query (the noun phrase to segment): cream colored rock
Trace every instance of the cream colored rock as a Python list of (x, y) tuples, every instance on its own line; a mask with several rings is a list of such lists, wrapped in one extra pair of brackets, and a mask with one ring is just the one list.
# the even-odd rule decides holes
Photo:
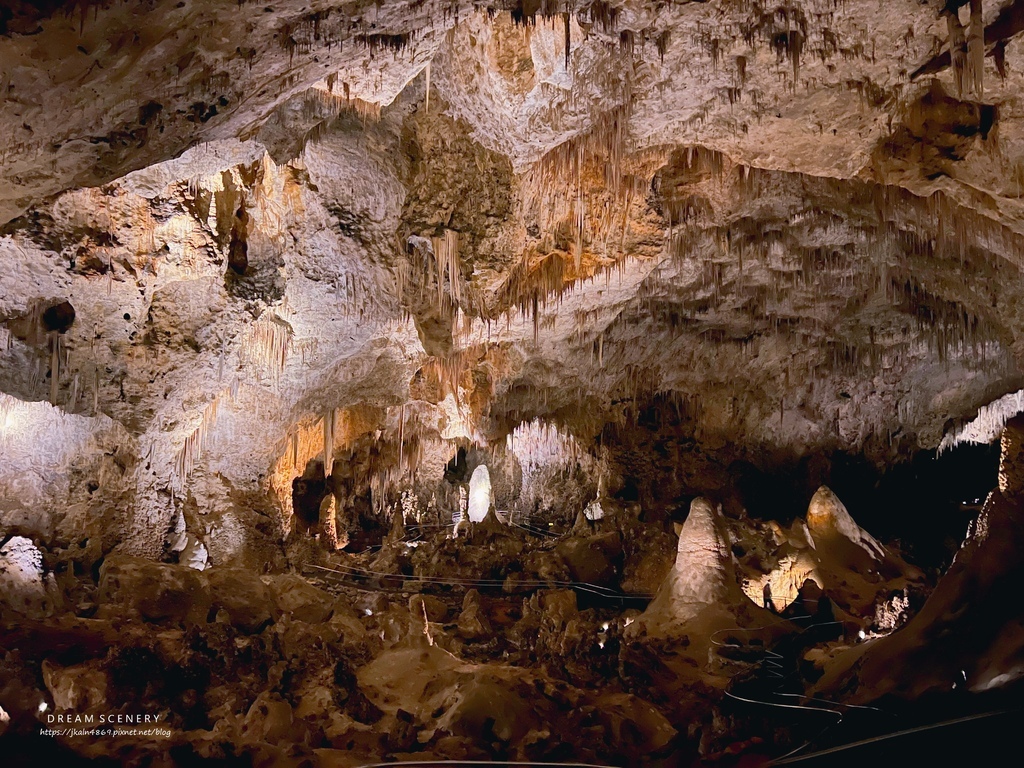
[(453, 692), (453, 701), (438, 723), (438, 727), (454, 735), (471, 737), (482, 732), (489, 721), (494, 736), (500, 741), (506, 743), (516, 741), (537, 724), (537, 716), (531, 703), (509, 687), (507, 681), (479, 676), (466, 681)]
[(293, 720), (293, 712), (291, 706), (279, 697), (271, 694), (263, 693), (253, 703), (246, 714), (241, 727), (243, 739), (249, 741), (262, 741), (272, 743), (278, 743), (287, 737), (291, 732)]
[(673, 568), (645, 613), (645, 617), (654, 617), (683, 626), (706, 608), (715, 606), (738, 607), (748, 601), (737, 581), (731, 553), (718, 520), (719, 513), (711, 502), (703, 497), (691, 501), (690, 512), (679, 535), (676, 558)]
[(459, 636), (465, 639), (473, 641), (486, 641), (493, 633), (493, 629), (480, 601), (480, 595), (474, 588), (467, 592), (463, 602), (462, 609), (457, 620), (457, 631)]
[(61, 603), (51, 575), (44, 573), (41, 550), (23, 536), (12, 536), (0, 548), (0, 604), (13, 613), (35, 618), (51, 614)]
[(866, 556), (876, 558), (885, 558), (885, 550), (877, 540), (857, 525), (842, 502), (828, 487), (822, 486), (816, 491), (811, 500), (807, 511), (806, 520), (814, 546), (844, 540), (863, 550)]
[(100, 662), (94, 661), (67, 667), (62, 667), (49, 661), (44, 661), (42, 665), (43, 680), (52, 698), (54, 707), (58, 712), (78, 714), (95, 714), (108, 705), (108, 678)]

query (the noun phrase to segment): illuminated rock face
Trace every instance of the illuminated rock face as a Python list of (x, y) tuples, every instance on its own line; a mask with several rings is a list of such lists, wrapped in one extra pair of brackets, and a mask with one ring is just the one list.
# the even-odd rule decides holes
[(1008, 420), (1002, 434), (998, 486), (993, 489), (948, 570), (944, 573), (918, 612), (900, 629), (867, 648), (863, 654), (849, 654), (822, 685), (822, 690), (835, 689), (856, 679), (854, 698), (864, 701), (890, 697), (913, 699), (926, 694), (969, 691), (976, 694), (1001, 689), (1009, 693), (1024, 677), (1020, 660), (1024, 655), (1024, 636), (1019, 603), (1010, 596), (1024, 573), (1024, 499), (1021, 495), (1020, 449), (1024, 432), (1024, 420), (1020, 416)]
[(1007, 422), (1001, 436), (1001, 452), (999, 470), (999, 491), (1008, 498), (1016, 500), (1024, 496), (1024, 416), (1016, 416)]
[[(777, 551), (778, 564), (770, 571), (747, 581), (745, 592), (751, 599), (760, 602), (765, 596), (764, 588), (767, 583), (775, 609), (783, 610), (796, 600), (805, 581), (810, 580), (826, 592), (834, 603), (851, 614), (864, 617), (871, 615), (873, 606), (881, 605), (894, 593), (912, 586), (919, 587), (925, 578), (919, 570), (903, 561), (898, 553), (887, 548), (857, 523), (843, 503), (830, 488), (821, 485), (812, 496), (804, 519), (797, 519), (786, 533), (776, 525), (774, 533), (782, 540)], [(888, 609), (886, 622), (892, 625), (892, 608)]]
[(468, 516), (470, 521), (476, 523), (481, 522), (485, 519), (492, 503), (492, 496), (490, 476), (487, 466), (481, 464), (474, 471), (470, 479), (468, 505)]
[(863, 555), (869, 558), (881, 559), (885, 557), (885, 551), (881, 544), (855, 522), (842, 502), (828, 487), (822, 486), (815, 493), (810, 502), (807, 512), (806, 519), (812, 542), (812, 546), (819, 547), (836, 542), (843, 541), (862, 551)]

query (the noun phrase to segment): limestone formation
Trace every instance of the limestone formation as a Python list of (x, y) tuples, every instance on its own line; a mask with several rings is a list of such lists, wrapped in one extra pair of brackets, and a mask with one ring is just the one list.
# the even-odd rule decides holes
[[(881, 734), (883, 726), (997, 710), (1021, 694), (1019, 503), (1024, 497), (1024, 4), (1019, 0), (784, 0), (508, 2), (149, 0), (17, 0), (0, 5), (0, 734), (13, 735), (15, 764), (89, 759), (160, 767), (212, 762), (319, 767), (417, 761), (573, 762), (596, 765), (752, 764)], [(171, 735), (89, 738), (41, 736), (48, 717), (76, 712), (160, 715)]]
[(691, 502), (689, 513), (679, 534), (675, 564), (639, 622), (655, 631), (683, 633), (709, 609), (742, 611), (749, 600), (742, 591), (735, 569), (732, 555), (724, 533), (719, 511), (707, 498), (699, 497)]
[(468, 503), (468, 517), (471, 522), (478, 523), (483, 521), (488, 514), (492, 504), (490, 476), (486, 465), (481, 464), (474, 471), (470, 479)]

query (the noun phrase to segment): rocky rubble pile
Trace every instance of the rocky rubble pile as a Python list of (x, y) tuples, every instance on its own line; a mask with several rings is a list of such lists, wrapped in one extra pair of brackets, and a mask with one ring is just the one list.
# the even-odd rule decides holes
[[(383, 759), (577, 760), (613, 764), (678, 764), (742, 749), (769, 752), (788, 742), (790, 735), (730, 706), (723, 692), (761, 667), (765, 644), (803, 635), (799, 617), (778, 617), (743, 594), (742, 579), (751, 569), (736, 558), (731, 544), (757, 533), (752, 524), (728, 519), (707, 499), (696, 499), (674, 547), (655, 546), (672, 534), (621, 509), (548, 538), (503, 524), (492, 514), (457, 537), (396, 524), (377, 552), (320, 554), (322, 566), (260, 576), (251, 570), (215, 565), (204, 570), (112, 554), (47, 611), (8, 610), (0, 631), (3, 654), (0, 704), (9, 715), (8, 732), (27, 750), (39, 748), (40, 732), (57, 716), (150, 716), (166, 733), (117, 737), (57, 736), (60, 748), (85, 757), (108, 756), (127, 764), (180, 765), (197, 759), (242, 760), (257, 765), (359, 766)], [(845, 634), (854, 635), (871, 617), (845, 613)], [(825, 640), (825, 648), (840, 648), (852, 642), (841, 632)], [(804, 639), (800, 657), (807, 666), (817, 645)], [(770, 625), (771, 632), (744, 635)]]

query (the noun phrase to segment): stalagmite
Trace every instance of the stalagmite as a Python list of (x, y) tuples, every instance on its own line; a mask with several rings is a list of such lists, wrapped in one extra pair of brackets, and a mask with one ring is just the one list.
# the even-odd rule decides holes
[(486, 465), (481, 464), (474, 471), (470, 480), (468, 506), (468, 517), (471, 522), (478, 523), (485, 519), (492, 504), (492, 491), (489, 471)]
[(855, 545), (871, 558), (884, 558), (886, 554), (884, 549), (878, 541), (855, 522), (840, 499), (827, 486), (821, 486), (812, 497), (807, 512), (807, 524), (816, 545), (828, 540), (843, 539)]
[(727, 542), (718, 522), (718, 513), (712, 503), (704, 498), (696, 498), (691, 502), (690, 511), (679, 534), (677, 553), (674, 568), (647, 610), (647, 615), (676, 623), (683, 623), (694, 618), (706, 607), (720, 605), (742, 605), (746, 598), (738, 583)]
[(8, 612), (24, 615), (35, 618), (46, 615), (52, 610), (52, 576), (44, 573), (42, 552), (31, 540), (23, 536), (11, 536), (0, 547), (0, 605)]
[[(518, 0), (505, 4), (378, 2), (173, 3), (6, 2), (0, 19), (0, 361), (0, 729), (14, 736), (3, 757), (28, 766), (52, 754), (134, 765), (238, 758), (259, 765), (503, 760), (617, 765), (762, 764), (908, 720), (954, 719), (1024, 692), (1024, 615), (1013, 592), (1024, 575), (1024, 252), (1024, 117), (1018, 97), (1024, 0), (924, 2), (662, 2)], [(96, 712), (160, 716), (160, 736), (38, 739), (50, 716)]]

